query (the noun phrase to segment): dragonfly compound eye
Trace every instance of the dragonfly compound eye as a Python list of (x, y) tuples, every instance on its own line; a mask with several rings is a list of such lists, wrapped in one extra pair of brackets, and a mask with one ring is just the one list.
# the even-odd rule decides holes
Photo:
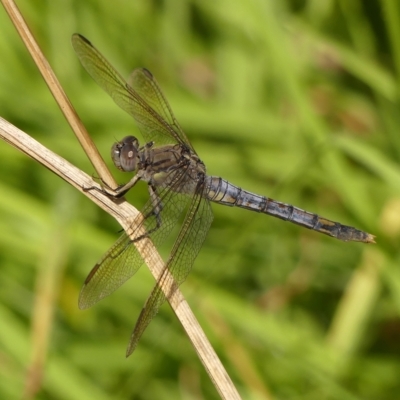
[(136, 170), (137, 165), (138, 151), (138, 141), (135, 137), (131, 136), (127, 136), (120, 142), (115, 143), (112, 147), (111, 152), (111, 156), (114, 163), (117, 168), (121, 170), (126, 172), (130, 172)]

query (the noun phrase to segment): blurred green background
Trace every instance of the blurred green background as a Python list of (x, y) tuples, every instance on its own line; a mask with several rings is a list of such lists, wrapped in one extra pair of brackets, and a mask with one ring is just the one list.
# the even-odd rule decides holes
[[(113, 171), (109, 158), (110, 144), (128, 134), (139, 135), (132, 118), (119, 109), (82, 69), (70, 45), (70, 37), (75, 31), (87, 36), (125, 77), (137, 66), (145, 66), (155, 74), (179, 121), (212, 175), (219, 175), (247, 189), (286, 202), (377, 235), (377, 245), (345, 243), (271, 217), (215, 205), (215, 220), (190, 276), (181, 288), (244, 399), (396, 399), (400, 392), (400, 165), (400, 4), (395, 0), (369, 1), (326, 0), (150, 1), (40, 1), (18, 4), (29, 25), (75, 107)], [(86, 312), (77, 309), (79, 290), (92, 266), (119, 236), (117, 223), (62, 180), (1, 141), (0, 146), (0, 399), (215, 399), (219, 397), (168, 304), (164, 306), (145, 333), (133, 356), (125, 360), (124, 353), (133, 325), (154, 282), (146, 267), (111, 296)], [(95, 173), (61, 114), (3, 9), (0, 13), (0, 115), (89, 174)], [(143, 184), (127, 196), (139, 208), (148, 196)], [(126, 182), (130, 177), (116, 172), (117, 181)]]

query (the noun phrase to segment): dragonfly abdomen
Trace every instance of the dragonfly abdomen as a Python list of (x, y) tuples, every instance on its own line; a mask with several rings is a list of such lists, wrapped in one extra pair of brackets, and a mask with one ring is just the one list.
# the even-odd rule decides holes
[(210, 201), (229, 206), (234, 206), (267, 214), (282, 219), (336, 238), (345, 241), (357, 241), (374, 243), (374, 236), (353, 227), (347, 226), (321, 217), (314, 213), (303, 210), (292, 205), (283, 203), (264, 196), (262, 196), (249, 192), (238, 187), (219, 177), (208, 176), (206, 183), (206, 196)]

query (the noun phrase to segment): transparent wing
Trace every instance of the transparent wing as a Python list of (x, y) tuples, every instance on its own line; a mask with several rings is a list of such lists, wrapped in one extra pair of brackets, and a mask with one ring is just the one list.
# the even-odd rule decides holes
[(183, 283), (190, 272), (195, 259), (205, 239), (213, 219), (213, 215), (209, 201), (204, 198), (200, 190), (193, 199), (186, 216), (179, 234), (163, 272), (143, 308), (136, 324), (129, 343), (126, 355), (128, 356), (134, 351), (141, 336), (166, 299), (165, 295), (161, 288), (172, 283), (171, 275), (175, 283), (173, 290)]
[(85, 309), (90, 307), (113, 292), (132, 276), (133, 276), (144, 262), (137, 251), (132, 251), (132, 244), (128, 236), (124, 233), (99, 261), (93, 268), (87, 277), (81, 290), (78, 303), (80, 309)]
[[(174, 139), (180, 143), (184, 143), (190, 147), (193, 152), (195, 152), (186, 136), (175, 117), (169, 104), (155, 78), (146, 68), (136, 68), (131, 74), (128, 81), (135, 92), (154, 110), (164, 119), (173, 130), (178, 137)], [(154, 140), (157, 143), (168, 144), (167, 137), (158, 135), (158, 138), (145, 137), (146, 141)]]
[[(90, 307), (119, 288), (124, 282), (134, 275), (144, 262), (131, 239), (124, 233), (92, 269), (85, 281), (79, 297), (79, 309), (85, 309)], [(140, 214), (132, 223), (134, 229), (133, 236), (139, 241), (143, 236), (143, 231), (150, 232), (149, 236), (155, 246), (159, 246), (171, 232), (173, 228), (177, 223), (182, 214), (188, 207), (191, 201), (191, 195), (177, 193), (184, 185), (187, 178), (187, 171), (182, 169), (171, 172), (163, 185), (155, 188), (157, 196), (157, 204), (154, 204), (154, 199), (147, 202), (142, 212), (144, 220)], [(157, 214), (154, 209), (162, 209), (161, 213)], [(159, 218), (161, 219), (161, 224), (158, 228)]]
[(185, 143), (194, 151), (182, 130), (179, 126), (173, 114), (154, 77), (147, 69), (141, 68), (135, 70), (131, 76), (132, 88), (126, 81), (91, 43), (85, 38), (77, 33), (72, 36), (72, 45), (82, 65), (95, 81), (101, 87), (111, 96), (115, 103), (134, 118), (146, 142), (154, 141), (157, 146), (165, 144), (178, 143)]

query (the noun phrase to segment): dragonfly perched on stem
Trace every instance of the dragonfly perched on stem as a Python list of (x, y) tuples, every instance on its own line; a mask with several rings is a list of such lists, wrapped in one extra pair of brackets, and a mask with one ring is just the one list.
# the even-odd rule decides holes
[(210, 202), (231, 206), (235, 206), (271, 215), (344, 241), (354, 241), (374, 243), (374, 236), (361, 230), (332, 221), (290, 205), (242, 189), (219, 177), (207, 176), (205, 166), (180, 127), (153, 75), (145, 68), (134, 69), (128, 84), (124, 79), (86, 38), (76, 33), (72, 37), (73, 47), (82, 65), (96, 82), (111, 96), (115, 103), (134, 118), (145, 140), (145, 144), (140, 147), (138, 139), (129, 135), (112, 146), (111, 155), (114, 163), (119, 170), (136, 173), (130, 181), (114, 190), (104, 188), (108, 195), (120, 198), (140, 180), (147, 182), (150, 197), (140, 216), (132, 224), (133, 239), (124, 233), (92, 269), (85, 281), (79, 297), (79, 308), (86, 309), (113, 292), (138, 271), (143, 262), (134, 244), (145, 238), (150, 238), (155, 246), (159, 246), (179, 222), (183, 220), (181, 227), (159, 279), (140, 314), (128, 345), (127, 357), (133, 352), (142, 334), (166, 298), (161, 288), (164, 281), (171, 275), (177, 288), (186, 279), (213, 220)]

